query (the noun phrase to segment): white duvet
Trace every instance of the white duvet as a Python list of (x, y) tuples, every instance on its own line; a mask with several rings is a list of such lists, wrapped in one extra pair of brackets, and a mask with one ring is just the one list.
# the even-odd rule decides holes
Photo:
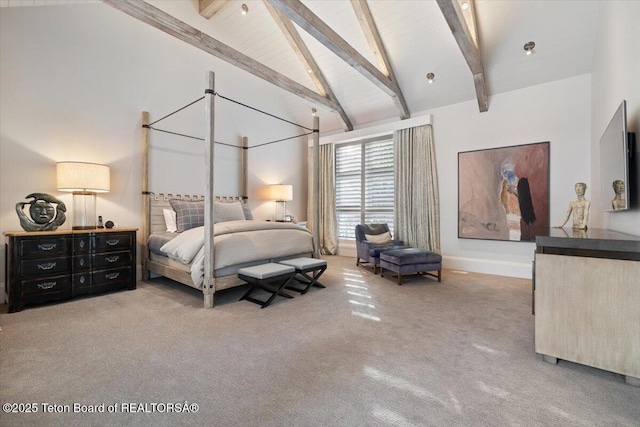
[[(311, 234), (307, 229), (291, 223), (238, 220), (218, 223), (214, 227), (214, 270), (257, 260), (266, 260), (313, 252), (313, 240)], [(184, 231), (161, 247), (161, 251), (167, 254), (170, 258), (186, 265), (190, 265), (191, 276), (195, 285), (201, 287), (204, 276), (204, 227), (198, 227)]]

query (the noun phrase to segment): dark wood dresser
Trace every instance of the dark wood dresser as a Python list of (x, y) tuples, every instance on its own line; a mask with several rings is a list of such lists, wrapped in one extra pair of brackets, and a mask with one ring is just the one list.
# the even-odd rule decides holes
[(9, 312), (20, 311), (23, 306), (73, 298), (80, 295), (95, 294), (118, 289), (136, 289), (136, 228), (119, 228), (113, 229), (79, 230), (63, 230), (48, 232), (5, 232), (6, 246), (6, 288)]

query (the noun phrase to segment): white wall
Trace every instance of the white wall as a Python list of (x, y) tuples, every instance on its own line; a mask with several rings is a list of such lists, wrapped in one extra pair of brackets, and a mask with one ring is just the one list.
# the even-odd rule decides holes
[[(209, 69), (216, 72), (216, 90), (224, 95), (290, 119), (294, 96), (151, 27), (103, 4), (69, 6), (0, 8), (0, 231), (21, 230), (14, 206), (31, 192), (45, 192), (59, 197), (71, 208), (71, 195), (56, 191), (55, 166), (56, 161), (72, 160), (102, 163), (111, 166), (111, 193), (98, 195), (98, 214), (123, 226), (140, 226), (141, 188), (141, 111), (149, 111), (152, 121), (202, 96)], [(273, 183), (294, 184), (294, 200), (287, 204), (288, 211), (305, 220), (307, 190), (306, 141), (301, 138), (250, 150), (249, 203), (257, 219), (273, 218), (275, 206), (263, 193), (266, 186)], [(151, 191), (201, 195), (204, 191), (203, 142), (154, 133), (151, 139)], [(239, 143), (242, 136), (248, 136), (250, 145), (303, 133), (298, 128), (251, 112), (216, 98), (216, 141)], [(236, 195), (239, 187), (239, 150), (216, 145), (215, 194)], [(200, 137), (204, 136), (204, 106), (202, 102), (157, 125), (163, 128)], [(4, 248), (0, 252), (0, 282), (4, 281)], [(61, 228), (71, 228), (70, 218)]]
[[(597, 33), (592, 78), (592, 133), (591, 144), (592, 160), (591, 164), (592, 180), (595, 184), (594, 189), (594, 206), (600, 206), (600, 171), (599, 158), (600, 154), (599, 141), (614, 113), (624, 98), (627, 102), (627, 119), (629, 130), (636, 133), (636, 139), (640, 141), (640, 33), (637, 28), (640, 21), (640, 2), (635, 1), (601, 1)], [(592, 217), (593, 223), (600, 227), (640, 236), (640, 173), (634, 186), (629, 186), (630, 193), (635, 194), (635, 201), (629, 211), (610, 213), (598, 209)], [(636, 144), (636, 169), (640, 172), (640, 142)]]
[[(531, 277), (531, 265), (535, 248), (535, 243), (463, 239), (458, 239), (458, 172), (457, 163), (458, 152), (548, 141), (550, 142), (550, 223), (556, 226), (562, 219), (570, 201), (575, 199), (574, 184), (581, 181), (589, 184), (591, 175), (589, 146), (590, 136), (590, 75), (585, 75), (496, 95), (490, 97), (489, 112), (479, 113), (476, 100), (432, 110), (439, 179), (441, 227), (441, 244), (445, 267), (464, 270), (520, 277)], [(591, 194), (589, 185), (587, 197)]]

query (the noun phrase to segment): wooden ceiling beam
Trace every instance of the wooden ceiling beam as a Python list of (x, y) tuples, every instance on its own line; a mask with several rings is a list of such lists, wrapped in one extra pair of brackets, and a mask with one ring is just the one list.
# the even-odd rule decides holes
[(199, 11), (200, 15), (207, 19), (210, 19), (217, 13), (227, 6), (230, 2), (230, 0), (199, 0)]
[(272, 6), (269, 2), (265, 0), (264, 3), (271, 15), (303, 65), (306, 71), (310, 71), (309, 75), (321, 94), (334, 101), (340, 108), (335, 111), (343, 125), (345, 131), (353, 130), (353, 126), (350, 121), (346, 113), (340, 105), (334, 93), (324, 75), (300, 35), (291, 21), (279, 11)]
[(366, 0), (351, 0), (352, 6), (368, 43), (378, 63), (378, 68), (389, 78), (397, 84), (397, 82), (387, 54), (385, 49), (370, 9)]
[(245, 55), (159, 9), (141, 0), (101, 0), (105, 3), (129, 15), (177, 38), (189, 44), (252, 74), (308, 101), (322, 105), (332, 110), (337, 110), (341, 107), (335, 102), (317, 93)]
[(391, 97), (399, 110), (401, 119), (407, 119), (410, 115), (404, 97), (399, 86), (385, 75), (358, 52), (308, 8), (298, 0), (267, 0), (277, 9), (334, 53), (350, 65)]
[(477, 36), (475, 14), (475, 9), (473, 0), (467, 0), (470, 6), (466, 13), (462, 10), (459, 0), (436, 0), (468, 65), (472, 73), (480, 112), (484, 112), (488, 111), (488, 107), (487, 90), (482, 60), (477, 40)]

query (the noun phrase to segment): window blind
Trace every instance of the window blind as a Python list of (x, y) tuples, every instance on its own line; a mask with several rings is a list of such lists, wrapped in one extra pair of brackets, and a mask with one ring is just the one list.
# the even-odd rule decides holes
[(394, 205), (393, 140), (390, 135), (382, 139), (370, 140), (336, 146), (336, 208), (338, 223), (338, 235), (339, 239), (355, 240), (355, 225), (362, 223), (387, 223), (393, 234)]

